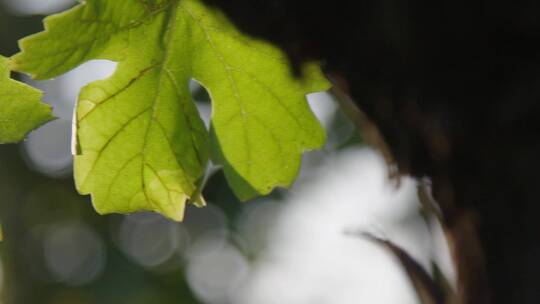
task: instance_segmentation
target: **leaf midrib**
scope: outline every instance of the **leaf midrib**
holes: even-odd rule
[[[159,75],[158,84],[152,104],[151,113],[151,117],[145,132],[143,143],[143,147],[141,153],[142,157],[141,162],[141,188],[146,200],[152,205],[166,214],[165,210],[150,198],[145,181],[145,168],[148,166],[154,173],[166,191],[170,204],[173,204],[170,192],[153,167],[147,162],[145,153],[148,143],[148,138],[152,124],[157,121],[156,114],[160,91],[164,79],[164,75],[167,75],[166,68],[166,64],[168,63],[170,55],[170,45],[173,41],[176,28],[176,19],[178,2],[174,2],[171,8],[172,10],[171,14],[168,18],[167,23],[167,30],[165,34],[164,53],[162,62],[159,69]],[[182,163],[175,156],[175,158],[185,174],[186,172],[185,168]],[[163,134],[168,139],[167,135]]]

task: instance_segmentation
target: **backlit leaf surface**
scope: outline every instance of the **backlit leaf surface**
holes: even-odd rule
[[[14,143],[22,140],[27,133],[44,123],[52,119],[50,106],[40,102],[42,95],[40,91],[20,82],[18,82],[10,78],[10,70],[9,66],[10,62],[7,58],[0,56],[0,143]]]

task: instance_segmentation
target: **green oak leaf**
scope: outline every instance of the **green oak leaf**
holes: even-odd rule
[[[80,93],[76,116],[77,129],[75,165],[75,179],[79,191],[84,194],[91,193],[96,210],[101,213],[153,210],[177,220],[182,220],[185,203],[189,200],[203,204],[198,187],[206,168],[210,146],[213,159],[224,167],[229,183],[239,197],[246,199],[258,194],[267,194],[273,187],[290,185],[297,175],[302,152],[319,147],[324,143],[324,132],[306,103],[305,94],[326,89],[329,85],[315,66],[307,67],[304,80],[294,78],[282,53],[268,44],[243,36],[217,11],[205,7],[197,0],[89,0],[68,11],[45,18],[45,31],[20,41],[21,52],[14,57],[16,68],[40,79],[55,77],[91,59],[106,59],[118,62],[117,71],[109,78],[89,84]],[[212,135],[210,139],[191,97],[188,84],[194,78],[207,89],[212,99]]]
[[[13,143],[22,140],[27,133],[53,118],[51,114],[51,108],[46,104],[40,102],[42,96],[42,92],[25,84],[11,79],[10,76],[9,59],[0,56],[0,143]]]

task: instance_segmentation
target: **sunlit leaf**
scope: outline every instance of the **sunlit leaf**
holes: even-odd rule
[[[327,83],[316,67],[308,67],[305,79],[299,80],[292,76],[282,53],[270,45],[243,36],[219,13],[205,7],[196,0],[152,0],[90,0],[66,12],[45,19],[46,31],[22,40],[20,44],[22,52],[14,57],[16,68],[40,79],[55,77],[91,59],[106,59],[118,62],[117,70],[110,78],[92,83],[81,91],[77,109],[77,141],[75,161],[75,178],[79,192],[92,194],[94,206],[101,213],[154,210],[177,220],[182,220],[185,202],[189,200],[203,204],[202,198],[197,197],[197,187],[207,165],[209,146],[216,162],[222,164],[230,184],[239,197],[246,199],[258,194],[267,194],[273,187],[290,185],[297,175],[301,155],[305,150],[320,147],[324,141],[324,133],[305,101],[305,93],[326,89]],[[211,141],[192,100],[188,85],[193,77],[209,91],[213,105]]]
[[[53,118],[51,115],[51,108],[47,105],[40,102],[42,95],[40,91],[10,78],[9,59],[0,56],[0,143],[13,143],[22,140],[27,133]]]

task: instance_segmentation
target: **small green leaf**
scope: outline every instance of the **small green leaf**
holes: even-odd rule
[[[324,141],[324,132],[307,105],[304,94],[325,89],[329,86],[315,66],[309,66],[306,79],[300,80],[293,77],[282,53],[268,44],[243,36],[218,12],[205,7],[196,0],[114,0],[89,0],[66,12],[46,18],[45,31],[20,41],[22,52],[14,57],[16,68],[40,79],[55,77],[91,59],[106,59],[118,62],[117,70],[110,78],[92,83],[84,88],[79,97],[76,119],[77,127],[75,166],[76,185],[81,193],[92,193],[94,207],[102,213],[148,210],[158,211],[176,220],[182,219],[186,201],[204,204],[197,188],[207,165],[209,146],[214,160],[223,165],[230,184],[238,196],[245,199],[258,194],[267,194],[273,187],[290,185],[297,174],[301,155],[306,150],[320,147]],[[211,146],[204,125],[191,98],[188,85],[191,78],[198,80],[211,94],[213,105]]]
[[[22,140],[27,133],[52,119],[50,106],[40,102],[42,95],[40,91],[10,78],[9,59],[0,56],[0,143],[13,143]]]

